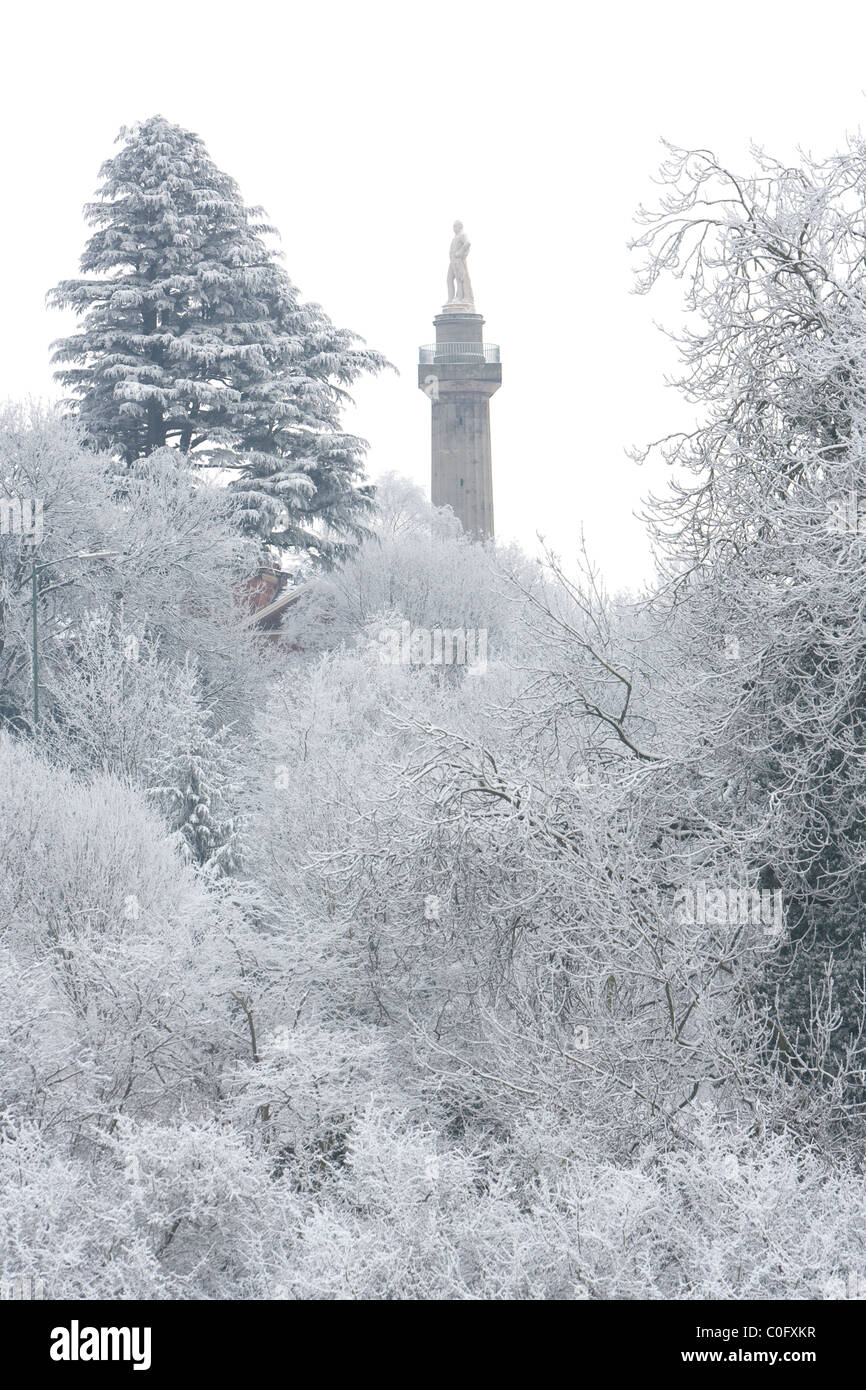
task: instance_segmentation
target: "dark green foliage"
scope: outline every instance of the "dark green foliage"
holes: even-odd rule
[[[206,463],[235,470],[241,519],[244,527],[281,546],[310,547],[326,558],[341,552],[340,539],[360,535],[372,492],[363,485],[364,442],[340,430],[340,412],[354,379],[385,364],[379,354],[365,349],[352,333],[335,328],[318,305],[300,303],[298,293],[264,238],[274,231],[263,222],[261,209],[245,207],[235,182],[214,165],[199,137],[157,116],[121,133],[122,150],[102,167],[99,200],[85,208],[88,221],[96,227],[80,261],[85,278],[61,282],[49,296],[55,306],[74,309],[83,321],[80,331],[55,343],[55,361],[66,364],[57,376],[69,389],[92,444],[117,451],[128,464],[168,443]]]

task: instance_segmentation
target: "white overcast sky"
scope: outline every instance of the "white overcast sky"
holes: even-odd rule
[[[75,272],[87,231],[80,215],[120,126],[157,113],[200,133],[217,163],[237,179],[247,203],[261,203],[281,232],[288,273],[306,296],[387,355],[401,373],[361,383],[347,425],[369,439],[371,475],[394,469],[429,487],[429,402],[416,387],[417,346],[433,339],[432,319],[443,303],[451,223],[460,217],[472,244],[470,271],[487,338],[502,347],[503,386],[491,403],[497,533],[534,551],[540,531],[566,559],[575,552],[581,525],[611,587],[638,584],[650,571],[649,549],[635,514],[647,489],[665,480],[633,465],[624,451],[684,423],[684,408],[663,381],[674,359],[653,321],[677,322],[676,296],[640,298],[630,294],[633,210],[651,197],[661,138],[710,148],[733,165],[746,165],[752,139],[790,161],[798,144],[823,154],[863,124],[866,77],[866,8],[854,3],[741,3],[511,4],[506,0],[331,3],[98,3],[43,2],[6,8],[0,104],[4,137],[2,396],[53,395],[48,345],[68,324],[43,306],[46,289]]]

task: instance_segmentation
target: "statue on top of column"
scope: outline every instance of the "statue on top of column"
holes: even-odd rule
[[[450,255],[447,283],[449,305],[458,305],[464,309],[474,310],[474,302],[472,288],[467,266],[467,258],[470,248],[470,244],[464,232],[462,222],[456,220],[453,226],[454,235],[450,247]]]

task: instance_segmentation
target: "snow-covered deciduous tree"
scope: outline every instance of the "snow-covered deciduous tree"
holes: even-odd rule
[[[117,1114],[164,1116],[184,1102],[193,1106],[216,1093],[221,1066],[245,1045],[242,1029],[233,1042],[236,1007],[232,995],[242,977],[233,941],[244,927],[228,899],[207,895],[202,881],[178,858],[168,834],[142,793],[109,774],[79,779],[41,760],[32,751],[4,736],[0,747],[5,803],[2,836],[4,872],[0,889],[0,914],[8,968],[3,991],[22,989],[38,1006],[19,1012],[7,994],[13,1026],[4,1041],[5,1094],[21,1116],[33,1119],[86,1146],[111,1128]]]
[[[863,207],[866,196],[866,144],[856,136],[842,153],[821,160],[804,155],[793,169],[759,152],[752,173],[733,173],[706,152],[673,150],[662,174],[669,188],[659,210],[646,213],[644,289],[666,273],[684,278],[690,323],[680,342],[684,392],[704,413],[697,429],[661,445],[675,469],[671,495],[654,506],[655,529],[668,554],[667,584],[657,606],[676,609],[686,680],[670,684],[681,705],[701,713],[679,750],[693,825],[701,825],[703,840],[723,841],[748,864],[748,883],[773,887],[785,902],[786,930],[768,961],[763,989],[782,1065],[816,1078],[848,1076],[848,1103],[866,1105],[866,954],[862,924],[866,898],[863,758],[864,680],[861,501],[866,491],[866,274],[863,257]]]
[[[228,728],[214,729],[212,715],[204,703],[199,675],[189,657],[182,666],[163,660],[157,640],[125,627],[122,616],[103,610],[83,613],[72,640],[50,670],[51,711],[41,729],[41,742],[61,762],[81,772],[97,770],[112,773],[144,788],[160,809],[184,856],[210,872],[227,873],[239,863],[239,835],[229,810],[232,799],[232,776],[236,774]]]
[[[0,414],[0,460],[9,487],[22,495],[42,498],[44,534],[35,552],[39,568],[37,592],[40,673],[45,685],[44,714],[50,711],[53,660],[64,660],[72,653],[82,614],[100,609],[110,613],[128,636],[157,643],[162,659],[182,666],[189,652],[198,664],[205,702],[220,706],[219,723],[251,723],[266,665],[254,635],[237,622],[246,580],[256,567],[256,547],[236,534],[226,493],[186,467],[177,451],[161,450],[119,477],[110,457],[94,454],[82,445],[79,426],[54,411],[11,407]],[[32,549],[20,534],[0,537],[0,684],[8,717],[28,724],[32,706]],[[106,557],[95,561],[77,557],[95,553]]]
[[[652,514],[659,538],[671,540],[676,571],[764,534],[761,500],[797,499],[801,487],[821,477],[837,488],[860,446],[864,417],[863,335],[866,330],[866,271],[862,254],[864,197],[866,193],[866,143],[858,135],[844,151],[822,160],[804,155],[794,168],[756,150],[751,172],[726,169],[709,151],[671,148],[660,177],[667,190],[658,208],[641,211],[646,229],[634,244],[645,256],[637,288],[648,292],[661,276],[672,275],[684,280],[689,325],[677,339],[683,363],[680,390],[702,409],[702,418],[693,432],[675,435],[656,446],[676,468],[668,498],[659,500]]]

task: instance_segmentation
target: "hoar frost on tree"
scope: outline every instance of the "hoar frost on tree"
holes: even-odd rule
[[[692,734],[679,733],[685,816],[704,845],[723,845],[749,865],[752,885],[779,889],[786,904],[787,929],[765,966],[763,988],[778,1055],[789,1071],[812,1076],[821,1086],[847,1075],[843,1106],[866,1105],[866,993],[863,915],[866,904],[863,742],[866,738],[866,650],[862,613],[864,537],[856,504],[866,496],[866,216],[866,142],[856,136],[841,153],[820,160],[804,155],[793,169],[757,150],[754,170],[745,175],[727,169],[709,152],[672,149],[661,175],[668,189],[658,209],[644,214],[646,229],[636,244],[647,253],[643,290],[667,273],[685,281],[691,327],[678,339],[684,368],[679,386],[705,410],[695,431],[674,436],[660,446],[675,470],[670,495],[653,507],[653,525],[670,564],[658,607],[674,611],[682,649],[671,670],[692,673],[680,682],[680,708],[691,710]]]
[[[87,221],[96,226],[80,262],[86,278],[63,281],[49,295],[54,306],[73,309],[82,319],[81,330],[55,343],[60,379],[69,389],[92,443],[119,452],[128,464],[167,444],[237,473],[235,485],[244,526],[281,547],[311,548],[328,560],[362,532],[372,493],[363,481],[364,442],[340,430],[340,414],[350,385],[363,372],[380,370],[385,360],[348,331],[335,328],[319,305],[300,302],[299,294],[265,240],[272,232],[259,208],[246,208],[234,181],[216,167],[198,136],[158,116],[121,131],[122,150],[102,166],[99,199],[86,208]]]

